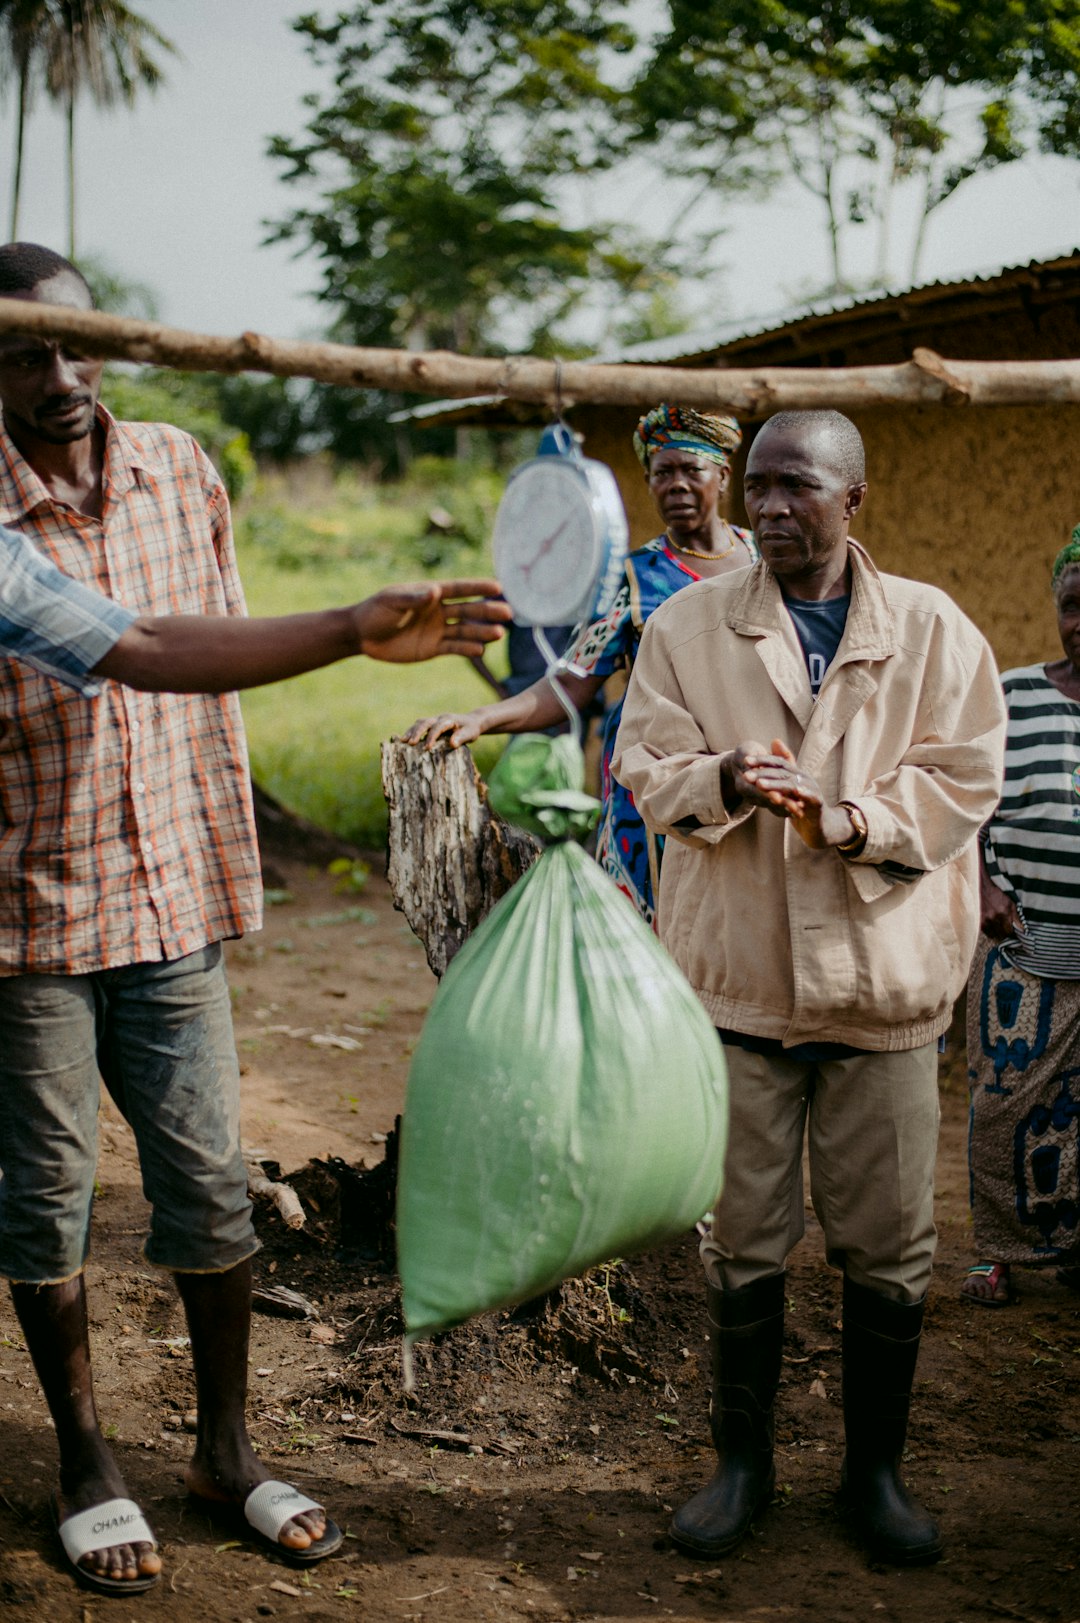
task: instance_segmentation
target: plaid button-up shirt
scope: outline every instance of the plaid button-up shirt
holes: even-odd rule
[[[243,730],[237,696],[146,694],[108,682],[94,699],[16,660],[0,660],[0,975],[31,971],[73,974],[180,957],[261,924],[261,883]],[[23,532],[60,570],[142,615],[244,613],[243,597],[235,565],[227,498],[219,478],[193,439],[167,425],[118,423],[99,407],[106,434],[103,517],[91,518],[56,500],[0,430],[0,523]]]

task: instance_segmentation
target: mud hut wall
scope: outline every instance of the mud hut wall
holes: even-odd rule
[[[1080,412],[1042,408],[945,411],[931,408],[887,408],[863,414],[857,421],[867,447],[870,494],[853,530],[882,570],[938,584],[952,596],[986,634],[1003,669],[1061,656],[1049,585],[1050,563],[1080,518]]]
[[[1080,517],[1080,411],[1050,408],[989,408],[977,411],[898,407],[870,410],[857,418],[867,449],[870,494],[853,530],[883,570],[939,585],[959,603],[990,639],[1002,669],[1061,656],[1048,584],[1050,563]],[[656,536],[661,524],[630,442],[636,415],[613,408],[576,412],[574,425],[584,432],[586,453],[609,464],[616,474],[630,521],[632,546]],[[730,516],[734,522],[746,522],[740,493],[745,453],[758,425],[750,425],[746,444],[733,471]]]
[[[896,406],[868,410],[855,418],[866,443],[869,495],[853,530],[883,570],[940,585],[960,604],[990,639],[1002,669],[1061,656],[1049,588],[1050,563],[1080,518],[1080,409],[1064,407],[971,409]],[[849,333],[840,346],[803,353],[810,364],[853,365],[899,363],[921,344],[958,359],[1036,360],[1080,355],[1080,301],[1073,290],[1052,303],[1022,288],[1011,306],[981,309],[977,301],[952,317],[945,306],[857,336]],[[781,354],[754,354],[754,363],[781,362]]]
[[[1060,656],[1048,583],[1050,562],[1080,518],[1080,410],[1073,408],[957,408],[901,407],[876,408],[857,416],[867,447],[870,494],[854,530],[883,570],[939,584],[967,611],[988,637],[1003,668]],[[967,313],[959,320],[909,321],[890,329],[848,338],[842,347],[784,354],[779,342],[763,338],[753,350],[730,357],[735,364],[869,364],[904,360],[918,344],[958,358],[1033,359],[1080,355],[1080,303],[1071,299],[1042,308],[1021,301],[1014,309]],[[574,413],[575,426],[584,433],[586,452],[609,463],[619,480],[635,547],[659,532],[659,520],[631,445],[636,411],[584,406]],[[746,522],[740,493],[745,457],[758,425],[746,424],[747,438],[733,469],[728,513],[734,522]]]

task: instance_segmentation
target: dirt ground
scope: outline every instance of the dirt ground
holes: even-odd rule
[[[326,873],[286,864],[281,877],[290,896],[271,908],[265,933],[230,950],[238,1042],[244,1070],[244,1139],[292,1172],[309,1208],[309,1228],[297,1234],[260,1202],[260,1282],[292,1285],[317,1305],[317,1322],[255,1317],[252,1356],[252,1429],[267,1463],[322,1499],[348,1533],[343,1556],[301,1575],[217,1529],[186,1503],[180,1479],[193,1393],[176,1292],[140,1258],[145,1212],[127,1128],[106,1107],[90,1285],[94,1355],[102,1420],[165,1549],[164,1581],[131,1609],[184,1623],[254,1623],[258,1618],[349,1619],[657,1619],[1079,1619],[1080,1302],[1045,1275],[1025,1276],[1019,1305],[997,1313],[962,1305],[955,1288],[971,1247],[965,1200],[963,1066],[946,1065],[938,1190],[941,1239],[905,1472],[944,1524],[948,1554],[937,1568],[904,1573],[870,1565],[849,1537],[832,1499],[841,1458],[839,1280],[826,1269],[813,1215],[789,1274],[789,1327],[779,1408],[778,1496],[742,1549],[721,1563],[695,1562],[672,1548],[665,1531],[671,1508],[709,1475],[702,1292],[693,1238],[589,1277],[539,1314],[487,1318],[420,1350],[416,1399],[405,1398],[399,1377],[399,1319],[392,1277],[375,1262],[340,1256],[335,1181],[307,1161],[330,1154],[375,1164],[400,1106],[409,1056],[435,983],[378,876],[359,894],[340,894]],[[115,1604],[77,1591],[64,1573],[48,1523],[56,1453],[27,1356],[6,1298],[0,1306],[0,1606],[13,1617],[89,1623]]]

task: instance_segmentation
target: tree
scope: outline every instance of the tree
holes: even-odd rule
[[[908,272],[916,279],[928,219],[972,175],[1017,159],[1034,147],[1075,156],[1080,152],[1080,0],[728,0],[705,6],[698,0],[669,0],[669,21],[635,87],[637,140],[668,141],[678,174],[720,178],[719,186],[769,188],[791,178],[819,200],[829,242],[833,291],[851,287],[844,247],[851,228],[868,224],[877,232],[876,280],[888,282],[893,251],[890,236],[898,193],[905,185],[919,189],[919,204]]]
[[[68,211],[68,255],[75,258],[75,105],[84,91],[100,106],[133,105],[140,88],[155,89],[163,82],[163,71],[152,51],[176,55],[176,47],[155,26],[119,0],[0,0],[0,28],[9,53],[0,59],[0,73],[16,80],[18,95],[17,130],[11,232],[13,239],[17,231],[25,126],[35,86],[42,84],[50,98],[64,106],[67,129]]]
[[[109,261],[98,255],[80,255],[76,265],[86,281],[91,293],[95,308],[101,311],[155,322],[160,319],[159,301],[155,289],[149,285],[129,278],[117,271]]]
[[[9,234],[11,240],[17,239],[25,142],[25,130],[40,69],[45,36],[52,20],[51,0],[0,0],[0,87],[6,88],[14,80],[17,100],[15,149],[13,162],[12,195]]]
[[[552,349],[569,312],[600,284],[623,291],[647,284],[653,269],[601,222],[570,226],[561,217],[561,184],[597,175],[612,160],[619,93],[609,77],[634,40],[615,0],[366,0],[324,23],[311,14],[295,23],[313,56],[333,73],[331,95],[308,100],[313,112],[302,139],[273,138],[270,147],[288,182],[308,188],[313,198],[274,227],[274,239],[292,240],[319,256],[324,274],[320,297],[334,310],[333,335],[358,344],[450,345],[461,352],[495,352],[512,337],[515,347]],[[353,400],[355,429],[376,428],[383,402]]]
[[[140,87],[154,91],[164,80],[163,70],[152,54],[153,48],[177,56],[177,48],[157,27],[130,9],[122,0],[54,0],[55,23],[47,43],[45,78],[49,94],[65,107],[67,130],[68,208],[68,255],[73,258],[76,252],[75,103],[84,90],[98,106],[133,105]]]

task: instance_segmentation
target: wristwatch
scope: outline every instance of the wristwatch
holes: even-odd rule
[[[846,810],[855,829],[855,834],[848,840],[838,845],[835,849],[842,855],[852,857],[857,855],[864,849],[868,836],[868,825],[864,814],[857,804],[847,800],[841,800],[838,804]]]

